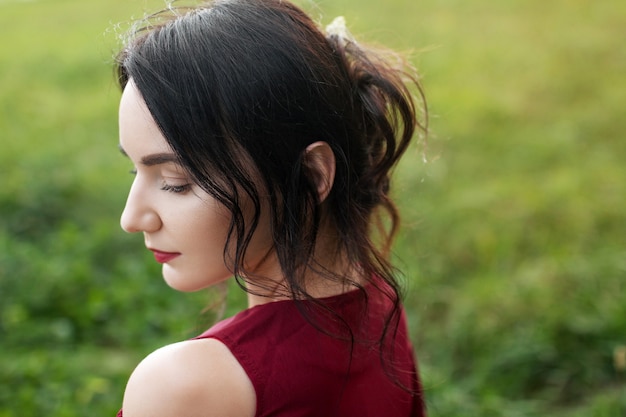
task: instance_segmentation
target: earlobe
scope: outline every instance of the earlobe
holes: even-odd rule
[[[305,149],[304,158],[304,164],[317,191],[320,202],[323,202],[328,196],[332,188],[334,182],[336,166],[336,162],[334,153],[327,142],[319,141],[311,144]]]

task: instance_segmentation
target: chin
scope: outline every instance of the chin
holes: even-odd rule
[[[164,265],[163,272],[163,277],[167,285],[173,289],[182,292],[194,292],[199,291],[220,283],[226,281],[230,276],[216,278],[195,276],[197,277],[192,277],[171,269]]]
[[[164,279],[167,285],[171,288],[178,291],[183,292],[193,292],[201,290],[206,288],[211,285],[203,285],[197,284],[193,282],[188,282],[187,280],[168,277],[164,275]]]

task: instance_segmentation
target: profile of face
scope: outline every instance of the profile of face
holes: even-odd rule
[[[135,84],[131,80],[124,89],[119,108],[119,137],[121,149],[131,160],[135,168],[135,176],[121,218],[121,226],[127,233],[139,232],[143,233],[146,247],[154,253],[156,261],[162,263],[163,276],[168,285],[179,291],[195,291],[219,283],[232,276],[232,268],[225,264],[224,253],[231,214],[209,194],[194,183],[183,168],[155,122]],[[261,224],[255,233],[246,253],[246,263],[268,267],[267,262],[270,249],[269,226]]]

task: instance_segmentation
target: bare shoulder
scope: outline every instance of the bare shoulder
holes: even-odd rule
[[[256,395],[252,384],[244,370],[226,346],[216,339],[201,339],[182,342],[164,347],[147,356],[136,368],[129,379],[124,396],[123,408],[125,417],[253,417],[256,411]]]

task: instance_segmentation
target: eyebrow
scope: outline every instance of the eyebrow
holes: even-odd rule
[[[142,165],[147,166],[153,166],[168,163],[173,163],[180,164],[179,158],[173,153],[157,153],[148,155],[142,157],[140,161]],[[124,156],[128,157],[128,155],[121,145],[118,145],[119,150]]]

